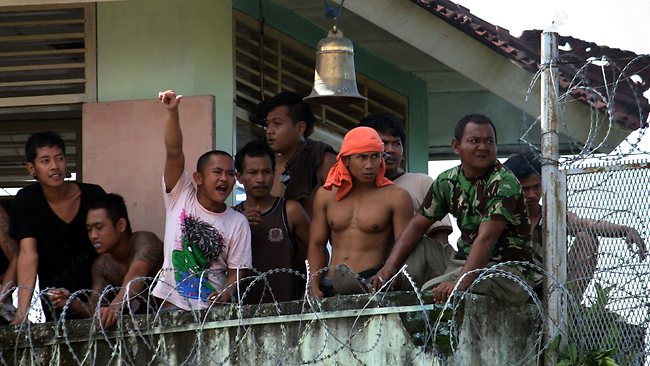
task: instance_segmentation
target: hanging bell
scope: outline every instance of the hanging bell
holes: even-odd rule
[[[304,98],[306,102],[321,104],[343,104],[361,102],[368,99],[360,95],[357,88],[355,73],[353,43],[348,39],[343,37],[343,32],[335,26],[328,33],[326,38],[320,40],[317,47],[315,72],[313,89],[310,95]]]

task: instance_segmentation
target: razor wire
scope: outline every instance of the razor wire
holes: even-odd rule
[[[240,286],[233,284],[232,301],[223,305],[213,301],[204,309],[167,311],[160,308],[148,289],[139,294],[150,301],[136,309],[126,300],[121,304],[122,308],[115,325],[109,328],[103,327],[95,321],[79,321],[71,315],[70,304],[74,301],[82,301],[91,295],[92,291],[82,290],[71,294],[52,325],[54,330],[50,340],[33,339],[40,325],[26,322],[16,327],[15,345],[10,348],[4,347],[0,354],[0,364],[19,364],[26,361],[35,365],[50,364],[56,357],[46,360],[39,359],[39,350],[46,345],[59,348],[59,358],[66,354],[66,363],[81,365],[99,365],[103,359],[99,353],[100,344],[110,351],[109,361],[128,365],[145,364],[194,365],[198,364],[219,365],[232,363],[243,349],[255,348],[261,363],[268,364],[305,365],[333,362],[344,353],[358,364],[368,364],[364,359],[365,354],[380,353],[379,346],[382,339],[395,330],[388,328],[382,315],[364,315],[364,310],[393,305],[386,290],[398,281],[405,281],[411,286],[416,299],[414,303],[423,309],[417,311],[422,322],[424,344],[416,348],[411,361],[415,362],[432,351],[437,337],[446,332],[442,337],[449,337],[452,354],[459,346],[452,341],[458,337],[459,328],[455,323],[465,295],[455,289],[447,304],[438,306],[440,312],[436,319],[432,319],[431,310],[426,310],[425,295],[416,287],[405,266],[386,282],[380,291],[369,293],[357,309],[360,314],[349,319],[349,327],[341,329],[331,322],[327,300],[306,296],[291,304],[298,304],[300,310],[291,314],[311,316],[297,322],[280,324],[280,330],[270,342],[281,345],[279,354],[275,346],[266,351],[267,339],[255,329],[263,323],[247,324],[247,318],[272,318],[288,315],[280,302],[274,300],[263,309],[254,305],[245,305],[254,283],[263,283],[268,291],[273,291],[269,284],[269,278],[277,273],[289,273],[305,280],[305,275],[292,269],[276,269],[261,273],[253,270],[253,275],[245,278]],[[489,278],[503,277],[523,287],[531,297],[536,319],[543,321],[544,315],[540,300],[527,283],[500,268],[513,263],[508,262],[490,268],[474,271],[479,274],[472,287]],[[234,337],[227,332],[217,333],[211,332],[214,323],[219,321],[211,309],[216,307],[227,309],[231,321],[229,326],[237,330]],[[166,328],[170,333],[184,331],[186,341],[190,336],[190,350],[178,358],[178,350],[166,338]],[[190,320],[191,326],[186,323],[180,331],[170,318],[175,316]],[[316,351],[304,357],[297,357],[308,338],[312,343],[307,346]],[[529,350],[518,364],[527,364],[540,355]],[[101,300],[117,292],[119,288],[108,288],[98,295]],[[49,288],[34,294],[34,301],[46,300]],[[322,344],[313,344],[312,333],[323,333]],[[214,348],[206,348],[206,337],[211,337],[209,345],[222,344]],[[327,266],[311,276],[328,272]],[[306,281],[306,292],[310,291],[311,281]],[[100,305],[93,310],[96,315]],[[87,334],[80,338],[79,333]],[[539,271],[543,269],[532,266]]]
[[[650,189],[650,140],[647,135],[648,119],[647,101],[642,102],[642,90],[648,95],[647,82],[640,77],[650,66],[650,55],[640,55],[632,59],[618,60],[604,56],[581,60],[569,53],[561,55],[557,63],[571,69],[574,75],[559,96],[559,130],[568,141],[569,153],[560,157],[559,168],[567,174],[567,195],[548,204],[566,204],[568,213],[567,228],[568,240],[567,244],[568,252],[567,264],[568,280],[564,287],[567,292],[568,313],[565,319],[568,326],[568,342],[576,346],[581,355],[596,350],[616,349],[615,359],[622,365],[642,365],[650,362],[650,301],[649,288],[650,260],[642,255],[650,243],[650,201],[647,196]],[[639,127],[617,146],[611,146],[609,138],[625,130],[614,117],[619,106],[618,99],[622,93],[630,95],[636,104]],[[536,140],[534,132],[540,129],[540,117],[532,119],[524,112],[522,120],[522,141],[534,150],[540,151],[540,141]],[[569,120],[565,117],[570,104],[579,103],[572,96],[576,91],[588,96],[588,121]],[[588,124],[588,132],[583,136],[572,136],[565,131],[571,131],[570,124]],[[533,77],[524,102],[524,111],[539,82],[540,72]],[[594,72],[587,76],[588,71],[599,70],[600,79],[594,79]]]

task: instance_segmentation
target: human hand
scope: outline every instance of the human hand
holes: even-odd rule
[[[449,297],[452,293],[457,281],[447,281],[441,283],[432,289],[433,297],[435,303],[441,304],[446,302]]]
[[[47,295],[51,303],[54,307],[54,308],[58,310],[62,309],[65,305],[70,295],[70,293],[67,289],[63,288],[58,288],[47,291]]]
[[[99,313],[97,314],[95,319],[98,324],[101,328],[106,328],[110,327],[115,323],[120,312],[120,304],[111,304],[108,306],[104,306],[99,309]]]
[[[19,325],[25,322],[29,321],[27,315],[28,312],[17,308],[14,319],[9,322],[9,325]]]
[[[207,299],[210,303],[217,304],[224,304],[228,302],[228,295],[226,291],[214,291],[209,295]]]
[[[630,251],[634,252],[639,254],[640,259],[643,260],[647,257],[648,249],[643,239],[635,229],[629,228],[626,233],[626,242],[628,246]],[[634,244],[638,245],[638,252],[634,248]]]
[[[258,209],[252,208],[246,208],[246,206],[244,210],[242,213],[247,219],[249,223],[249,225],[254,226],[258,225],[262,223],[261,213]]]
[[[309,294],[310,294],[312,298],[320,299],[324,297],[324,293],[320,290],[320,288],[313,286],[312,285],[309,289]]]
[[[182,95],[178,95],[172,90],[166,90],[168,91],[158,92],[158,99],[165,105],[168,110],[172,111],[177,109],[180,101],[183,97]]]
[[[384,286],[385,282],[389,280],[394,277],[397,272],[397,270],[391,266],[385,265],[370,279],[370,283],[374,290],[377,291],[383,286]]]

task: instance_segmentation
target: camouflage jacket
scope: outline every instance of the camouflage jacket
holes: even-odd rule
[[[524,197],[520,184],[513,174],[497,161],[492,170],[480,177],[471,179],[465,178],[460,165],[441,173],[434,181],[424,203],[420,214],[434,221],[442,219],[448,212],[456,217],[458,226],[461,231],[461,236],[457,242],[459,259],[464,259],[469,255],[472,245],[478,234],[479,225],[483,222],[499,219],[506,220],[506,225],[491,253],[490,262],[519,261],[532,261],[532,247],[530,231],[530,223]]]

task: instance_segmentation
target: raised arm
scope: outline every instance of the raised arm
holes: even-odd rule
[[[166,156],[164,174],[164,180],[167,192],[171,192],[183,173],[185,161],[183,151],[183,139],[179,121],[179,117],[178,106],[182,97],[171,90],[167,90],[159,93],[159,99],[166,107],[168,113],[164,129],[164,140],[166,151]]]
[[[15,318],[10,324],[19,324],[27,320],[32,298],[35,285],[38,266],[38,256],[36,239],[31,237],[20,240],[20,250],[18,256],[17,282],[19,287],[18,294],[18,306]]]
[[[320,288],[320,283],[323,273],[314,274],[326,266],[326,248],[327,242],[330,236],[329,226],[327,220],[327,196],[332,193],[320,187],[315,196],[313,216],[309,234],[308,255],[309,268],[310,272],[308,275],[313,276],[307,280],[311,280],[313,295],[320,298],[324,296]]]
[[[150,232],[135,232],[132,240],[132,244],[135,250],[133,259],[130,263],[119,290],[112,302],[107,306],[102,306],[98,315],[98,320],[103,327],[109,327],[114,324],[123,307],[127,307],[126,303],[146,291],[147,283],[144,278],[155,276],[155,273],[160,270],[163,260],[163,243],[156,235]]]
[[[483,222],[479,225],[478,234],[476,238],[472,244],[471,249],[464,266],[458,276],[459,280],[465,273],[478,269],[485,268],[489,262],[492,250],[506,226],[506,220],[494,219],[489,221]],[[432,290],[434,299],[438,303],[444,303],[450,295],[458,280],[453,281],[443,282],[437,286]],[[456,290],[463,291],[469,287],[478,276],[475,272],[466,276]]]
[[[626,242],[630,250],[634,253],[638,253],[641,259],[645,259],[648,253],[648,249],[645,242],[636,229],[623,225],[615,224],[607,221],[601,220],[600,221],[586,218],[582,218],[571,212],[568,212],[568,224],[569,234],[575,236],[580,232],[584,232],[590,235],[617,238],[626,238]],[[633,249],[636,243],[638,250]]]

